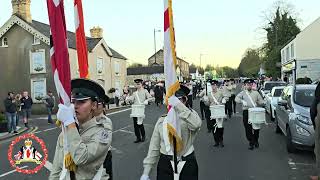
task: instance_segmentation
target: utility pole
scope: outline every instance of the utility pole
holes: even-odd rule
[[[161,30],[156,30],[154,27],[154,51],[155,49],[154,58],[155,59],[154,64],[158,63],[156,61],[156,32],[161,32]]]

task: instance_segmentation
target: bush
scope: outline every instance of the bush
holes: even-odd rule
[[[0,113],[0,124],[2,122],[6,122],[6,119],[4,113]]]

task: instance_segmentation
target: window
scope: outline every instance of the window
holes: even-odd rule
[[[119,62],[114,62],[114,70],[116,75],[119,75],[120,73],[120,66]]]
[[[40,49],[38,50],[37,50],[33,52],[31,52],[30,59],[30,64],[31,68],[30,72],[35,74],[38,73],[44,73],[46,72],[45,55],[45,51],[44,49]]]
[[[293,59],[295,54],[293,53],[295,53],[294,48],[294,44],[292,42],[291,47],[291,59]]]
[[[289,61],[290,57],[289,51],[289,47],[287,47],[286,50],[286,61]]]
[[[41,44],[40,43],[40,39],[35,36],[33,36],[33,45]]]
[[[35,103],[41,103],[43,98],[46,94],[47,90],[46,89],[46,79],[44,78],[41,78],[37,79],[32,79],[31,82],[31,96]]]
[[[2,39],[1,46],[4,47],[8,47],[8,38],[7,37],[3,37]]]
[[[97,73],[98,75],[102,75],[103,73],[103,66],[104,68],[103,62],[103,58],[98,57],[97,60]]]

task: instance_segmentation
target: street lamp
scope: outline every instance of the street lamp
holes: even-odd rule
[[[161,30],[157,29],[154,28],[154,48],[155,52],[154,56],[155,60],[154,64],[156,64],[156,32],[161,32]]]

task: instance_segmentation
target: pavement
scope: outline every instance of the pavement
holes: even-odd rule
[[[288,154],[286,150],[285,136],[274,132],[275,127],[273,123],[268,120],[268,125],[264,126],[260,134],[260,148],[253,151],[247,150],[248,144],[245,135],[242,119],[241,107],[238,104],[237,111],[241,113],[234,114],[233,117],[225,122],[224,148],[213,148],[214,141],[212,134],[207,132],[205,120],[203,122],[202,127],[194,143],[196,155],[199,167],[199,180],[308,180],[310,175],[315,174],[314,165],[314,156],[312,152],[304,151],[300,151],[295,154]],[[166,112],[164,105],[160,108],[153,104],[146,107],[146,118],[144,122],[147,138],[145,142],[137,144],[132,143],[135,139],[132,120],[129,116],[130,112],[130,108],[122,109],[113,112],[109,112],[108,117],[112,119],[113,123],[113,140],[112,144],[113,162],[113,171],[115,180],[139,180],[143,170],[142,162],[147,154],[150,139],[153,131],[154,125],[159,117]],[[48,160],[45,166],[37,174],[27,175],[16,172],[9,164],[7,158],[8,148],[13,138],[0,141],[0,179],[9,180],[14,180],[18,179],[25,180],[42,180],[48,178],[54,155],[57,138],[61,130],[53,125],[48,125],[46,119],[39,118],[30,121],[30,125],[38,127],[33,133],[44,141],[48,150]],[[151,172],[150,179],[154,180],[156,176],[156,167]],[[194,103],[194,109],[199,112],[199,102],[197,99]],[[26,166],[32,166],[28,164]]]

